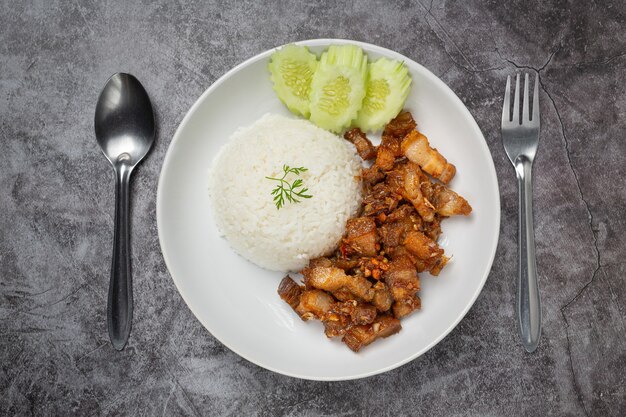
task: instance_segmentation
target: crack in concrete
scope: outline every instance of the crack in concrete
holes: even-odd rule
[[[613,56],[607,57],[603,59],[594,61],[585,61],[571,64],[567,64],[563,66],[570,66],[580,67],[598,65],[603,65],[607,64],[612,61],[617,60],[622,57],[626,56],[626,52],[624,52]]]
[[[84,284],[81,285],[73,291],[60,299],[48,305],[45,305],[45,307],[51,307],[62,302],[66,300],[77,293],[79,291],[86,285]]]
[[[553,51],[551,53],[544,64],[538,68],[531,66],[524,65],[520,65],[513,61],[507,58],[502,55],[497,47],[495,47],[495,51],[499,58],[509,63],[519,69],[527,69],[532,70],[538,73],[546,69],[545,68],[549,65],[553,58],[562,48],[562,39],[558,44],[557,48]]]
[[[303,404],[305,404],[316,400],[316,398],[309,398],[296,402],[295,404],[286,406],[282,408],[288,408],[289,413],[290,412],[292,412],[296,409]]]
[[[31,69],[38,59],[39,58],[35,58],[27,67],[25,70],[25,72],[27,72]]]
[[[175,390],[176,386],[176,384],[174,384],[170,390],[170,391],[165,401],[162,413],[162,417],[164,417],[166,414],[167,407],[170,399],[172,395]]]
[[[571,169],[582,201],[585,206],[588,216],[589,225],[593,238],[593,242],[596,259],[596,265],[590,280],[581,288],[573,298],[560,308],[560,312],[566,325],[566,331],[567,349],[574,386],[578,399],[584,411],[586,416],[589,416],[589,412],[586,407],[583,398],[579,383],[578,383],[574,369],[571,348],[571,343],[569,335],[569,324],[565,314],[565,310],[580,297],[585,290],[592,284],[601,268],[601,259],[597,234],[593,227],[594,220],[593,215],[588,202],[585,198],[581,187],[578,174],[572,162],[570,151],[569,142],[567,138],[566,131],[562,118],[554,100],[539,77],[539,81],[542,88],[548,97],[554,108],[560,125],[565,146],[566,155]]]
[[[558,44],[557,48],[552,52],[547,60],[537,71],[538,72],[540,72],[545,69],[552,60],[555,55],[561,50],[562,46],[562,39],[561,39]]]
[[[570,368],[571,373],[575,392],[578,400],[586,416],[589,417],[590,415],[585,405],[580,387],[578,382],[576,376],[573,363],[571,347],[571,343],[569,335],[569,324],[567,320],[566,316],[564,312],[564,308],[560,308],[560,312],[566,326],[566,337],[567,345],[566,345]],[[595,277],[595,271],[594,274]]]
[[[87,285],[84,283],[70,293],[66,295],[60,299],[51,303],[45,303],[36,305],[27,309],[21,310],[15,310],[6,317],[6,319],[10,318],[18,314],[24,314],[39,315],[32,313],[32,311],[41,308],[48,308],[60,303],[64,301],[75,294]]]
[[[75,360],[75,364],[76,364],[82,360],[89,356],[93,353],[97,351],[109,343],[110,342],[104,342],[98,346],[97,347],[82,355],[77,359]]]
[[[613,290],[612,285],[607,285],[611,297],[610,301],[613,305],[618,313],[622,313],[619,315],[620,323],[623,325],[621,330],[623,333],[626,327],[625,320],[626,314],[623,314],[622,310],[619,304],[615,302],[618,297]],[[600,270],[604,276],[604,277],[608,282],[609,278],[606,272],[606,265],[602,265]]]
[[[426,11],[423,17],[426,23],[433,32],[437,38],[442,44],[445,52],[455,65],[470,73],[480,73],[488,71],[503,69],[505,67],[494,67],[483,69],[477,69],[476,65],[474,64],[468,59],[443,26],[431,12],[432,6],[432,1],[428,8],[420,1],[417,3]],[[431,17],[439,27],[440,30],[445,34],[449,41],[454,46],[459,54],[471,68],[457,61],[454,56],[450,53],[446,47],[447,43],[439,34],[430,22],[427,16]]]
[[[454,66],[454,64],[450,65],[443,73],[437,75],[439,79],[440,78],[443,78]]]
[[[551,62],[554,56],[562,49],[563,45],[561,40],[558,45],[558,46],[550,55],[546,62],[542,66],[538,68],[531,66],[517,64],[517,63],[507,58],[502,55],[497,47],[495,47],[495,51],[500,59],[509,63],[519,69],[529,69],[534,71],[539,72],[543,71]],[[619,54],[602,59],[594,61],[589,61],[577,62],[570,64],[561,64],[562,67],[580,67],[598,65],[604,65],[621,58],[626,56],[626,52],[624,52]]]
[[[196,417],[200,417],[201,415],[193,402],[192,402],[190,397],[187,392],[183,387],[175,376],[168,370],[167,372],[181,391],[181,393],[185,399],[189,404]]]
[[[74,1],[76,8],[77,12],[78,11],[91,35],[92,37],[95,33],[91,26],[87,20],[84,14],[81,9],[79,2],[76,0]]]
[[[590,208],[589,202],[585,198],[580,184],[579,175],[574,166],[571,157],[569,143],[566,133],[565,127],[558,109],[554,100],[548,91],[540,77],[539,79],[540,85],[550,100],[555,110],[562,131],[562,135],[565,143],[565,149],[568,162],[574,176],[578,191],[581,199],[586,209],[588,217],[588,223],[594,239],[593,243],[596,256],[596,266],[592,278],[581,290],[576,296],[562,307],[563,310],[579,297],[582,292],[593,282],[593,278],[601,268],[601,256],[598,244],[598,238],[597,233],[593,226],[594,222],[593,214]]]
[[[476,70],[476,66],[467,58],[460,48],[452,38],[443,25],[439,21],[431,12],[432,4],[431,2],[431,6],[427,10],[427,15],[431,16],[432,18],[456,49],[461,57],[462,57],[469,66]],[[425,19],[430,28],[434,30],[434,29],[427,20],[425,15]],[[420,5],[425,8],[425,7],[420,1]]]

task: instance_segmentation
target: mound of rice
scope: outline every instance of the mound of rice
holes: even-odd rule
[[[353,145],[341,138],[314,125],[308,121],[267,114],[249,127],[239,129],[221,149],[213,162],[209,177],[209,190],[218,229],[236,252],[263,268],[279,271],[296,271],[305,267],[310,259],[330,253],[335,249],[345,230],[346,221],[356,213],[361,201],[361,184],[357,177],[360,173],[361,163]],[[278,183],[264,177],[282,177],[284,164],[293,167],[304,167],[309,170],[299,175],[312,198],[302,200],[298,204],[286,202],[279,211],[275,206],[271,192]],[[298,177],[290,174],[286,179],[292,181]]]

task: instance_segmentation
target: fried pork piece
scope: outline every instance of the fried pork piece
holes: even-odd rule
[[[435,149],[431,147],[426,136],[413,129],[402,141],[402,152],[408,159],[417,164],[426,172],[446,184],[453,178],[456,172],[455,166],[451,164]]]
[[[401,145],[402,136],[398,136],[386,134],[383,133],[381,137],[381,143],[380,147],[389,151],[394,158],[398,158],[402,156],[402,152]]]
[[[426,263],[415,256],[408,251],[405,246],[401,245],[388,249],[388,254],[392,261],[409,260],[415,269],[417,273],[419,273],[427,270],[428,266]]]
[[[403,198],[393,190],[385,183],[377,183],[365,196],[362,203],[364,208],[363,215],[366,216],[375,216],[381,213],[387,214],[393,211],[397,207],[399,202]]]
[[[277,291],[280,297],[286,302],[295,310],[299,304],[301,295],[303,291],[303,287],[299,285],[288,275],[282,279],[280,283]]]
[[[401,140],[408,132],[407,127],[411,125],[412,117],[409,112],[410,121],[404,120],[404,116],[399,116],[391,122],[387,126],[383,131],[381,138],[381,143],[378,149],[376,157],[375,165],[379,167],[384,171],[388,171],[394,168],[394,164],[397,158],[402,156]],[[413,128],[415,127],[414,121],[412,122]],[[396,124],[392,126],[395,120]]]
[[[320,257],[312,259],[311,259],[308,266],[309,268],[320,267],[332,267],[334,263],[333,261],[328,258],[324,257]]]
[[[349,330],[352,326],[348,317],[346,316],[339,315],[337,316],[323,321],[325,331],[324,332],[328,338],[332,338],[342,336]]]
[[[433,187],[433,194],[432,201],[438,214],[442,216],[447,217],[454,215],[469,215],[473,209],[468,202],[461,196],[452,190],[440,184],[435,184]]]
[[[344,335],[349,329],[355,325],[362,325],[372,323],[376,317],[377,311],[373,305],[352,300],[350,301],[334,303],[331,308],[322,319],[325,327],[325,335],[330,338]]]
[[[428,223],[423,223],[419,230],[421,231],[436,242],[441,234],[441,227],[440,222],[441,220],[439,216],[440,215],[436,215],[433,221]]]
[[[385,315],[383,316],[379,316],[372,324],[366,325],[357,325],[348,330],[342,340],[349,348],[355,352],[357,352],[363,347],[370,344],[379,338],[387,337],[400,331],[401,327],[400,320],[390,316]]]
[[[376,308],[380,312],[384,312],[388,311],[391,307],[394,301],[390,291],[388,287],[382,282],[379,282],[373,285],[374,291],[374,296],[371,302]]]
[[[442,248],[440,248],[438,244],[423,233],[419,231],[412,231],[407,234],[403,243],[408,251],[420,259],[427,261],[436,258],[442,257],[444,252]]]
[[[396,317],[402,317],[409,314],[420,306],[419,302],[416,302],[416,294],[420,287],[419,278],[416,271],[416,267],[408,257],[402,257],[392,260],[389,270],[385,274],[385,281],[389,287],[392,295],[395,301],[392,308]]]
[[[431,202],[423,196],[421,183],[424,178],[418,165],[412,162],[409,162],[403,166],[402,173],[404,177],[403,186],[403,197],[410,201],[423,219],[427,222],[433,221],[435,213],[435,208]],[[427,177],[425,181],[429,181]]]
[[[403,245],[399,245],[388,250],[389,255],[393,261],[402,260],[406,261],[407,259],[413,265],[417,273],[428,271],[433,275],[438,275],[449,259],[449,258],[443,255],[443,251],[441,252],[441,256],[434,256],[430,258],[423,259],[408,250],[407,246]]]
[[[349,219],[346,224],[346,237],[342,240],[347,247],[345,249],[349,255],[356,254],[360,256],[376,256],[377,252],[377,234],[375,220],[370,217],[356,217],[358,218]]]
[[[384,247],[388,251],[397,246],[402,245],[408,232],[414,230],[421,230],[423,222],[412,205],[404,204],[388,215],[383,223],[378,229],[380,240]]]
[[[368,168],[363,168],[362,172],[361,177],[366,187],[367,186],[371,186],[384,180],[385,176],[384,172],[382,171],[380,167],[375,164]]]
[[[361,299],[352,293],[349,289],[342,287],[335,291],[332,291],[332,294],[337,300],[342,301],[348,301],[353,300],[358,301],[362,301]]]
[[[385,218],[385,222],[400,222],[406,220],[411,220],[411,224],[422,224],[423,222],[419,217],[414,207],[410,204],[402,204]]]
[[[399,194],[413,205],[421,217],[428,222],[433,221],[435,213],[435,208],[425,196],[422,191],[423,184],[430,183],[430,179],[424,174],[418,165],[410,161],[404,161],[396,164],[395,168],[387,173],[385,183],[390,192],[394,192]],[[430,185],[428,185],[424,188],[430,189]]]
[[[397,301],[393,305],[393,313],[396,318],[400,318],[404,317],[421,308],[421,301],[419,296],[415,295],[411,297],[407,297]]]
[[[321,290],[315,290],[306,290],[302,292],[299,303],[295,310],[303,320],[320,319],[331,309],[332,305],[335,301],[331,295]]]
[[[416,127],[416,123],[412,116],[411,112],[403,111],[400,113],[386,125],[383,131],[383,136],[389,136],[394,137],[400,139],[404,138],[409,132],[413,131]]]
[[[411,297],[420,289],[420,282],[414,265],[408,257],[400,257],[391,261],[389,270],[385,272],[385,282],[388,286],[395,301]]]
[[[387,264],[383,262],[385,258],[382,256],[378,256],[374,257],[363,257],[359,259],[359,268],[356,272],[363,275],[367,278],[369,278],[379,281],[382,277],[382,272],[388,268]]]
[[[375,165],[379,168],[384,171],[388,171],[393,169],[396,157],[393,151],[390,147],[385,145],[382,142],[380,146],[379,146],[376,158]]]
[[[373,296],[370,303],[379,311],[382,312],[388,311],[391,307],[394,301],[388,288],[383,282],[379,282],[373,285]],[[351,301],[364,302],[361,298],[356,296],[349,290],[345,288],[340,288],[339,290],[331,292],[334,298],[340,301]]]
[[[380,167],[383,171],[388,171],[394,168],[394,166],[398,159],[403,157],[402,148],[401,146],[402,136],[398,136],[382,133],[381,139],[381,143],[378,148],[375,165]]]
[[[344,138],[354,144],[359,155],[365,161],[373,159],[376,157],[376,148],[366,136],[359,128],[354,128],[344,133]]]
[[[346,275],[342,269],[331,267],[317,267],[313,268],[306,268],[301,272],[304,276],[304,281],[307,288],[316,288],[331,292],[334,292],[343,288],[348,290],[357,297],[367,301],[371,301],[374,295],[372,288],[372,283],[362,276],[356,276]]]
[[[332,265],[319,265],[322,266],[334,266],[341,269],[345,271],[349,271],[359,266],[359,260],[355,258],[344,258],[341,256],[332,259]],[[308,266],[311,267],[311,264]]]
[[[359,325],[372,323],[376,317],[377,311],[373,305],[366,303],[360,303],[354,300],[343,302],[337,302],[333,304],[328,313],[328,315],[336,314],[348,316],[353,324]]]
[[[442,256],[442,257],[436,259],[435,264],[429,267],[429,271],[431,275],[438,276],[441,271],[445,265],[446,265],[449,260],[450,259],[446,256]]]
[[[421,306],[419,298],[416,293],[420,290],[420,281],[414,266],[408,258],[401,258],[392,262],[392,267],[389,271],[386,281],[391,290],[391,294],[395,301],[392,307],[394,316],[399,318],[404,317],[410,314]]]
[[[312,290],[304,290],[302,286],[298,285],[290,276],[285,276],[281,282],[278,289],[278,293],[281,298],[290,305],[303,320],[309,320],[313,318],[319,319],[327,313],[335,301],[331,295],[323,291],[314,289]]]

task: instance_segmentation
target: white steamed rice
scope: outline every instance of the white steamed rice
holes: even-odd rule
[[[267,114],[249,127],[239,129],[219,151],[210,170],[209,187],[213,210],[219,230],[236,252],[263,268],[280,271],[296,271],[305,267],[310,259],[330,253],[335,249],[345,230],[346,221],[356,213],[361,201],[361,184],[357,177],[360,173],[361,164],[353,145],[341,138],[314,125],[308,121]],[[312,197],[296,204],[288,202],[278,211],[270,193],[278,183],[264,177],[282,177],[284,164],[294,167],[306,167],[309,171],[299,174]],[[291,173],[287,178],[293,181],[296,177]]]

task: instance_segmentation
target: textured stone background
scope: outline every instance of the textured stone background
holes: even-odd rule
[[[1,1],[0,13],[0,415],[233,415],[348,416],[419,415],[484,416],[626,415],[625,266],[626,136],[626,5],[621,1],[453,1],[325,3],[176,1]],[[303,381],[277,375],[244,361],[217,342],[193,317],[177,292],[163,262],[158,243],[155,216],[157,178],[169,141],[187,109],[208,86],[234,65],[266,49],[292,41],[321,37],[351,38],[391,48],[418,61],[442,78],[465,102],[484,132],[498,172],[502,202],[502,227],[496,259],[489,280],[470,313],[448,337],[422,357],[394,371],[360,381],[329,383]],[[134,174],[132,219],[135,319],[129,346],[119,354],[108,343],[105,316],[112,235],[113,187],[111,168],[97,147],[93,132],[93,112],[98,93],[108,77],[116,71],[133,72],[147,87],[157,112],[159,130],[155,148]],[[535,207],[537,251],[544,316],[543,340],[536,354],[526,354],[519,344],[513,312],[516,265],[517,192],[515,176],[500,143],[499,122],[505,76],[519,69],[541,74],[542,138],[535,166]]]

